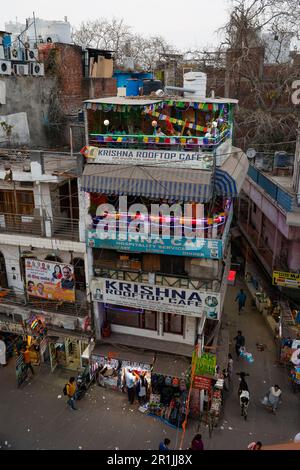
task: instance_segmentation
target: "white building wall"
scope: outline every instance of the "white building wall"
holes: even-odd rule
[[[17,292],[23,292],[24,288],[23,285],[23,281],[21,277],[20,265],[19,260],[19,246],[9,246],[0,244],[0,250],[4,256],[6,269],[7,279],[9,288],[13,288]]]

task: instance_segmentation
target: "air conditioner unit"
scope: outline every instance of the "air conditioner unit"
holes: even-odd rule
[[[6,60],[0,60],[0,74],[3,75],[11,75],[12,71],[11,64],[11,62]]]
[[[14,71],[16,75],[28,75],[29,73],[29,68],[28,64],[14,64]]]
[[[10,48],[10,56],[11,60],[16,60],[23,61],[24,59],[24,50],[20,48]]]
[[[31,75],[36,76],[44,76],[44,64],[42,63],[36,62],[32,62],[30,65],[31,71]]]
[[[25,50],[26,60],[29,61],[36,61],[38,57],[38,50],[36,49],[29,49],[29,48]]]

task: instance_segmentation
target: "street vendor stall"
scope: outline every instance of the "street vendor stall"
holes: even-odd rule
[[[157,353],[151,376],[152,393],[150,397],[147,409],[149,415],[158,417],[168,424],[180,428],[186,417],[186,404],[188,395],[190,360],[184,357],[180,357],[167,355]]]

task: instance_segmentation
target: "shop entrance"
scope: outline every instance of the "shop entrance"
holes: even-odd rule
[[[88,342],[83,341],[73,338],[69,337],[63,338],[51,336],[49,339],[49,360],[52,373],[58,367],[76,371],[82,368],[82,364],[81,355],[88,345]]]

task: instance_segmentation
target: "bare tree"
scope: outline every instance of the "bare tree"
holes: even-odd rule
[[[146,37],[140,34],[133,33],[130,26],[126,25],[123,20],[114,18],[110,21],[101,18],[96,20],[86,22],[81,24],[78,30],[74,33],[73,38],[75,43],[84,47],[89,47],[107,49],[115,51],[115,59],[118,66],[122,66],[124,62],[125,57],[132,57],[137,67],[148,70],[153,69],[160,56],[162,53],[171,52],[175,50],[162,36],[156,36]]]
[[[246,146],[250,141],[263,142],[294,137],[296,132],[296,117],[289,104],[289,95],[292,81],[297,78],[297,69],[294,65],[289,53],[289,46],[292,36],[297,36],[298,32],[297,23],[300,19],[299,0],[233,0],[231,14],[228,22],[223,29],[224,40],[220,46],[221,51],[226,51],[226,72],[227,94],[240,99],[240,107],[236,117],[236,122],[238,129],[238,136],[242,137],[243,142]]]

